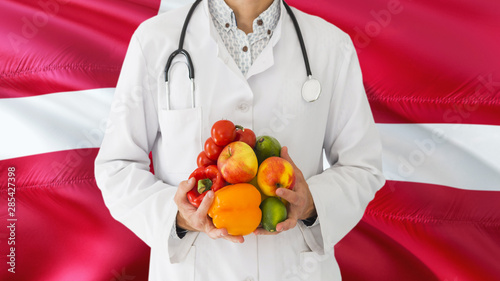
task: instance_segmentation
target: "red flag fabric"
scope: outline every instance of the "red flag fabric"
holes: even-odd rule
[[[443,1],[384,0],[318,1],[288,0],[289,4],[309,13],[317,15],[338,26],[350,35],[357,49],[368,97],[384,144],[383,161],[387,183],[370,204],[362,220],[335,248],[344,280],[500,280],[500,208],[500,148],[500,54],[500,3],[495,0],[470,1],[465,0]],[[191,2],[182,0],[167,1],[153,0],[135,1],[113,0],[90,1],[52,0],[28,1],[5,0],[0,3],[1,33],[0,49],[0,160],[0,280],[147,280],[149,249],[132,232],[111,218],[93,178],[93,162],[103,135],[110,102],[130,36],[140,22],[162,11]]]
[[[93,168],[93,161],[97,154],[97,149],[82,149],[55,152],[22,157],[2,161],[2,183],[7,183],[9,178],[15,178],[15,189],[9,189],[7,195],[3,190],[1,198],[15,198],[15,205],[8,209],[6,203],[1,218],[3,224],[14,225],[2,238],[2,280],[132,280],[126,278],[137,277],[133,280],[146,280],[149,257],[149,249],[137,237],[118,222],[112,219],[95,184]],[[7,172],[11,167],[14,175],[9,176]]]
[[[323,17],[349,33],[357,49],[364,76],[365,85],[374,116],[381,132],[384,148],[384,173],[389,180],[369,206],[360,224],[335,247],[344,280],[500,280],[500,269],[494,262],[500,258],[500,220],[497,203],[500,198],[500,167],[498,146],[500,118],[500,57],[497,51],[500,46],[500,37],[496,35],[500,29],[500,7],[498,1],[369,1],[356,0],[352,1],[293,1],[296,6]]]
[[[155,0],[131,1],[118,0],[92,1],[51,0],[31,1],[7,0],[0,3],[0,35],[0,112],[1,117],[0,164],[1,207],[0,212],[0,280],[147,280],[149,256],[149,248],[130,231],[111,217],[103,202],[101,194],[95,183],[93,164],[103,132],[112,94],[131,35],[140,22],[157,14],[160,2]]]

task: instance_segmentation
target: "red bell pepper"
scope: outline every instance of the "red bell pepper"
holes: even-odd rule
[[[222,176],[218,170],[216,165],[211,165],[204,167],[200,167],[193,171],[189,178],[195,178],[197,183],[187,194],[188,201],[194,206],[198,208],[207,192],[211,189],[215,192],[225,186],[225,182]]]

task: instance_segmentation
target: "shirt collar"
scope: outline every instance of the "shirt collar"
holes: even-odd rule
[[[279,20],[281,7],[280,4],[280,0],[274,0],[272,4],[253,21],[253,34],[260,33],[264,33],[270,36],[276,27]],[[237,28],[236,18],[232,9],[226,4],[224,0],[208,0],[208,6],[211,16],[217,21],[219,25],[223,27],[226,32]]]

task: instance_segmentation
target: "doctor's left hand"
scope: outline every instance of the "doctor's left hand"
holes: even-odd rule
[[[304,220],[313,216],[316,214],[313,198],[308,185],[301,171],[295,164],[289,155],[287,147],[283,147],[281,151],[281,157],[283,158],[292,164],[296,177],[296,182],[293,191],[285,188],[278,188],[276,191],[276,195],[288,201],[288,218],[284,221],[276,225],[276,232],[269,232],[262,228],[255,229],[254,234],[259,235],[275,234],[292,229],[296,226],[298,220]]]
[[[195,231],[204,232],[213,239],[222,238],[235,243],[242,243],[245,239],[241,236],[235,236],[229,235],[226,229],[218,229],[213,225],[212,221],[208,216],[208,210],[214,199],[214,192],[209,190],[198,208],[194,207],[187,199],[187,194],[194,186],[196,182],[195,178],[192,178],[186,181],[182,181],[179,185],[176,193],[174,197],[174,201],[178,207],[178,211],[176,220],[177,226],[190,231]]]

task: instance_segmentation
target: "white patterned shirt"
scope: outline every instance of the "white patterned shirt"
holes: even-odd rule
[[[253,21],[253,32],[248,34],[237,28],[236,18],[232,9],[226,4],[224,0],[208,0],[208,6],[213,22],[227,49],[241,71],[245,75],[252,64],[258,56],[267,45],[277,25],[280,14],[280,9],[279,0],[275,0],[272,4]]]

